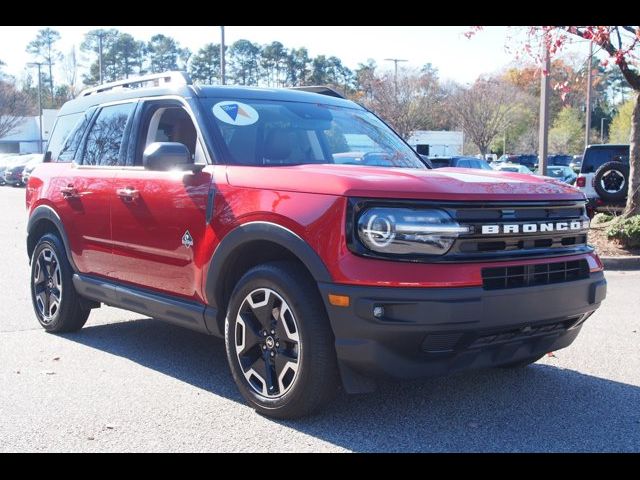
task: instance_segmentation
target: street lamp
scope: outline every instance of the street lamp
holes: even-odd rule
[[[43,153],[43,133],[42,118],[43,114],[42,101],[41,76],[41,67],[46,63],[38,62],[31,62],[26,65],[32,67],[37,67],[38,71],[38,93],[39,115],[39,153]]]
[[[226,81],[225,76],[225,37],[224,26],[220,26],[221,31],[220,54],[220,73],[221,85],[225,85]]]
[[[402,59],[392,58],[383,59],[386,61],[390,61],[394,62],[394,93],[396,97],[397,95],[397,84],[398,64],[400,62],[406,62],[409,60]]]

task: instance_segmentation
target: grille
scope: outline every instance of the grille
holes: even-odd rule
[[[492,290],[518,288],[536,285],[542,285],[560,283],[578,280],[588,278],[589,274],[589,266],[585,259],[578,260],[530,265],[486,268],[482,269],[483,288],[487,290]]]

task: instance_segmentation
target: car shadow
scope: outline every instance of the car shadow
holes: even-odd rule
[[[575,371],[543,364],[536,364],[520,370],[493,369],[411,382],[383,382],[376,393],[365,395],[341,395],[320,414],[303,419],[276,422],[350,450],[359,451],[434,451],[640,451],[640,387],[583,374]],[[210,392],[243,403],[228,370],[223,341],[152,319],[85,327],[78,333],[62,335],[67,339],[122,357]]]

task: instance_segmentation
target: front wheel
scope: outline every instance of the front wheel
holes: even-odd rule
[[[280,418],[292,418],[307,415],[320,408],[334,396],[338,383],[338,372],[333,337],[325,310],[313,281],[305,271],[294,263],[286,262],[271,262],[253,268],[242,277],[232,293],[225,323],[225,339],[228,359],[234,379],[243,397],[257,411],[268,416]]]

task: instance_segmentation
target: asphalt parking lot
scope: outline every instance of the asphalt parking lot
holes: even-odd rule
[[[609,272],[609,295],[604,305],[586,324],[574,345],[519,371],[491,370],[416,382],[384,384],[376,394],[360,396],[341,395],[327,410],[312,418],[293,421],[273,421],[260,416],[244,405],[228,370],[222,341],[114,308],[95,309],[84,329],[76,334],[53,335],[43,332],[34,317],[28,292],[28,261],[25,250],[25,226],[24,189],[0,187],[0,250],[5,255],[0,274],[0,452],[21,451],[368,451],[482,451],[640,451],[640,272]]]

